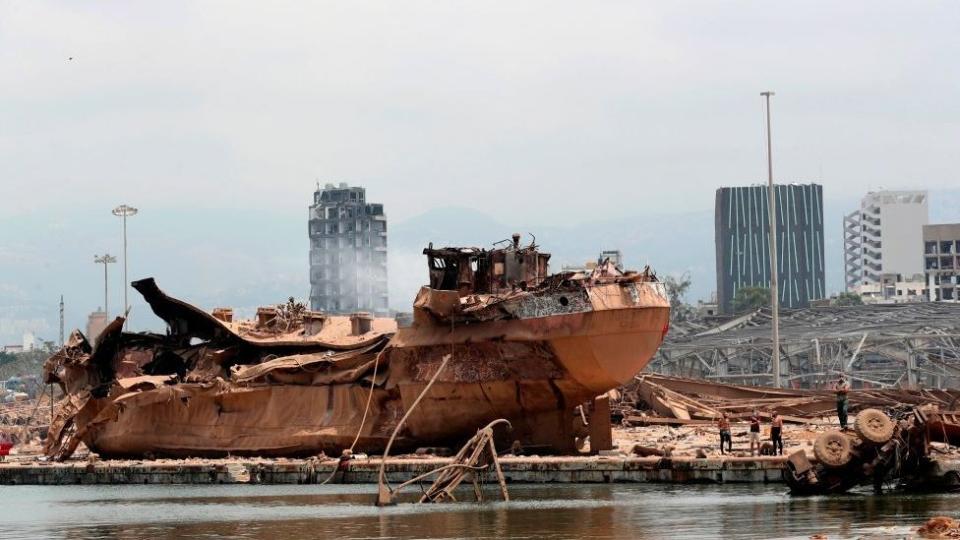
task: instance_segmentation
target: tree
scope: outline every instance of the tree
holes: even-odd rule
[[[843,292],[838,294],[835,301],[835,305],[840,306],[850,306],[863,305],[863,301],[861,297],[857,294],[853,292]]]
[[[732,303],[733,310],[737,313],[756,310],[762,307],[766,307],[770,305],[770,289],[763,287],[744,287],[737,290],[733,298]]]
[[[668,275],[662,279],[670,302],[671,310],[671,320],[675,321],[687,319],[692,314],[692,309],[685,301],[685,296],[691,284],[691,280],[687,272],[678,277]]]

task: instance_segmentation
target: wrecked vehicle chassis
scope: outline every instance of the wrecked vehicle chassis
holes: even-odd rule
[[[820,434],[814,442],[814,451],[817,461],[812,463],[802,450],[789,455],[783,471],[783,477],[793,495],[816,495],[842,493],[861,485],[872,485],[878,492],[891,483],[908,490],[955,490],[960,487],[960,472],[943,468],[943,463],[936,458],[933,443],[942,443],[960,447],[960,412],[940,412],[934,405],[914,408],[907,416],[895,421],[878,409],[865,409],[859,413],[852,432],[831,431]]]

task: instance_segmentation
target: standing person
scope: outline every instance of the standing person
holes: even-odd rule
[[[847,430],[847,425],[848,397],[849,385],[841,373],[834,387],[836,394],[836,408],[841,430]]]
[[[13,446],[13,440],[11,436],[5,431],[0,431],[0,461],[5,461],[7,455],[8,456],[10,451]]]
[[[749,434],[750,448],[751,456],[755,456],[755,451],[759,451],[760,445],[761,420],[758,411],[754,410],[752,415],[749,420],[750,425]]]
[[[783,421],[776,411],[772,412],[771,425],[771,441],[773,445],[775,456],[779,451],[779,455],[783,455],[783,446],[782,433]]]
[[[726,413],[722,413],[720,418],[718,420],[718,424],[720,435],[720,448],[721,454],[724,454],[724,441],[727,442],[728,451],[732,452],[732,444],[731,427],[730,422]]]

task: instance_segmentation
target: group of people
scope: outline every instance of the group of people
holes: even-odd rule
[[[783,441],[782,436],[783,420],[775,410],[770,417],[770,441],[772,445],[773,453],[783,455]],[[755,409],[749,419],[749,436],[751,457],[761,450],[761,414]],[[724,455],[727,451],[732,452],[732,437],[730,420],[727,413],[722,413],[718,421],[718,425],[720,433],[720,452]],[[726,442],[726,451],[724,446]]]
[[[847,430],[848,414],[848,394],[850,387],[842,374],[834,385],[834,390],[836,394],[836,409],[841,430]],[[770,440],[774,455],[783,455],[783,420],[775,410],[771,413]],[[754,410],[749,420],[749,435],[751,456],[755,455],[761,448],[760,436],[761,432],[761,417],[758,411]],[[732,437],[730,420],[726,413],[722,413],[717,422],[720,434],[720,453],[732,452]],[[726,442],[726,451],[724,446]]]

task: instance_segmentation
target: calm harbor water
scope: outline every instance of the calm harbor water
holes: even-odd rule
[[[500,502],[417,505],[407,502],[384,509],[373,507],[374,486],[231,486],[127,486],[3,487],[0,509],[0,538],[136,539],[195,538],[211,539],[232,538],[269,539],[296,538],[618,538],[658,539],[713,538],[806,538],[818,532],[833,538],[902,538],[932,515],[960,515],[960,495],[853,494],[839,497],[789,498],[782,487],[754,486],[584,485],[511,486],[511,503]]]

